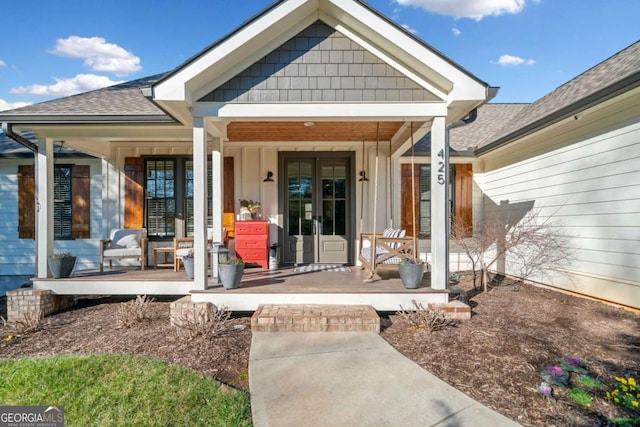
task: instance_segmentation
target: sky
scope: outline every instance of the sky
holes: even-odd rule
[[[272,0],[95,0],[88,1],[68,0],[0,0],[3,17],[0,50],[0,111],[66,96],[169,71],[230,32],[271,4]],[[427,43],[483,81],[501,88],[493,102],[532,102],[640,39],[640,0],[368,0],[368,4]]]

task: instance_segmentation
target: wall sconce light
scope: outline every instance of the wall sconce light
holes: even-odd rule
[[[365,170],[361,170],[359,174],[361,178],[360,177],[359,181],[369,181],[369,179],[366,175],[366,171]]]
[[[263,181],[264,182],[272,182],[274,181],[272,177],[273,177],[273,172],[269,171],[268,170],[266,177]]]

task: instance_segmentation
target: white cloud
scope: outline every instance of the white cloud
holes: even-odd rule
[[[13,102],[13,103],[0,99],[0,111],[3,111],[10,110],[23,107],[28,105],[32,104],[28,102]]]
[[[5,67],[6,65],[6,63],[4,61],[0,60],[0,67]]]
[[[417,33],[417,30],[412,28],[406,24],[402,24],[401,26],[410,33],[415,34]]]
[[[49,85],[43,85],[35,84],[28,86],[22,86],[10,89],[10,93],[15,94],[25,94],[47,96],[56,96],[56,97],[73,95],[79,93],[102,88],[123,82],[121,81],[114,81],[107,77],[91,74],[79,74],[72,78],[54,78],[56,83]]]
[[[531,65],[535,63],[535,60],[531,59],[526,59],[516,56],[505,54],[500,57],[498,61],[491,61],[492,64],[496,64],[504,66],[508,66],[513,65],[515,66],[520,65]]]
[[[395,0],[399,5],[421,7],[427,11],[439,14],[453,16],[457,19],[462,18],[471,18],[479,21],[486,16],[508,14],[516,14],[522,11],[526,4],[527,0]],[[540,0],[534,0],[535,3]]]
[[[454,36],[458,36],[461,35],[461,31],[457,28],[453,27],[455,28],[452,28],[452,32]]]
[[[73,58],[84,58],[84,65],[90,68],[94,71],[107,72],[120,77],[134,73],[142,69],[140,65],[140,58],[134,55],[130,52],[115,44],[107,43],[105,39],[100,37],[95,37],[87,38],[75,36],[71,36],[65,39],[58,39],[55,48],[50,52],[58,55]]]

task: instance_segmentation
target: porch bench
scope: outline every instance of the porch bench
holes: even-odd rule
[[[100,271],[103,272],[105,259],[109,261],[109,268],[113,268],[112,260],[133,259],[138,259],[141,263],[141,270],[144,271],[148,256],[147,251],[147,233],[145,228],[139,229],[115,229],[111,230],[110,238],[100,240]]]
[[[407,236],[405,230],[393,229],[388,228],[382,233],[361,233],[359,245],[360,250],[359,257],[361,264],[361,269],[367,268],[374,272],[381,265],[397,265],[404,260],[415,259],[417,256],[417,240],[415,237]],[[374,240],[375,235],[375,250],[373,250]],[[372,257],[372,250],[375,255]]]

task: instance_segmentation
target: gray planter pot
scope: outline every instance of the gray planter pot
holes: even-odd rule
[[[241,281],[244,270],[244,264],[219,264],[219,277],[222,284],[225,289],[234,289],[238,288]]]
[[[76,263],[77,257],[52,258],[50,256],[48,259],[48,266],[50,271],[54,278],[64,278],[69,277],[74,268]]]
[[[192,257],[183,257],[182,260],[187,276],[192,279],[194,278],[194,258]]]
[[[415,289],[419,288],[423,278],[424,272],[424,264],[399,264],[399,274],[402,281],[406,288],[411,289]]]

